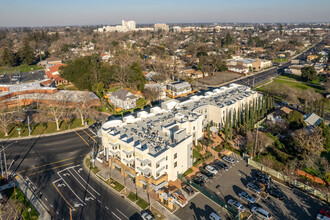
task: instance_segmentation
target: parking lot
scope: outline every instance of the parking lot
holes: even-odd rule
[[[210,180],[206,182],[205,186],[209,191],[213,192],[226,202],[230,199],[234,199],[246,206],[248,213],[247,202],[239,198],[238,194],[242,189],[254,197],[256,201],[262,208],[271,213],[274,219],[315,219],[319,209],[327,207],[321,201],[310,196],[296,189],[292,189],[277,183],[276,184],[284,194],[284,198],[282,201],[266,194],[262,196],[254,193],[244,186],[253,179],[258,170],[248,165],[244,160],[240,160],[235,166],[229,166],[229,171],[224,171],[224,170],[217,174]]]
[[[209,216],[213,211],[223,219],[231,219],[224,209],[223,209],[217,204],[205,196],[201,193],[197,192],[195,192],[196,195],[190,200],[186,206],[175,211],[174,213],[178,218],[188,220],[205,220],[209,219]]]

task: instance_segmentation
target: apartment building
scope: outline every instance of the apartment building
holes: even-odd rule
[[[169,30],[169,25],[168,25],[164,23],[156,23],[158,24],[154,24],[154,31],[157,31],[155,32],[159,31],[163,31],[168,32]]]
[[[110,168],[118,169],[122,174],[135,180],[137,185],[145,188],[150,187],[156,191],[167,185],[168,181],[177,179],[177,175],[183,173],[193,165],[193,144],[197,144],[197,141],[203,138],[203,131],[209,122],[211,122],[220,128],[225,125],[225,121],[229,114],[238,114],[247,104],[260,97],[255,91],[251,91],[248,87],[235,84],[232,84],[228,87],[221,87],[208,92],[203,96],[193,96],[188,100],[180,103],[178,100],[172,100],[162,103],[161,107],[150,108],[150,112],[142,111],[137,113],[136,117],[132,115],[125,117],[121,120],[114,120],[106,122],[101,129],[104,158],[109,161]]]

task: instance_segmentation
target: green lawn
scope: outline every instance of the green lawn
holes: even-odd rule
[[[128,196],[126,197],[133,202],[135,202],[137,199],[137,197],[135,193],[131,192],[130,192]]]
[[[0,67],[0,72],[1,74],[8,73],[8,74],[13,73],[23,72],[27,72],[35,70],[44,69],[41,67],[36,66],[38,65],[29,65],[31,66],[25,65],[19,65],[21,66],[9,67]]]
[[[315,90],[317,92],[322,93],[323,89],[321,86],[315,85],[308,85],[304,83],[296,81],[290,81],[282,80],[277,78],[273,80],[276,83],[282,85],[286,85],[293,88],[304,90],[306,90],[310,88]],[[269,84],[265,86],[272,86],[273,83]]]
[[[25,196],[21,191],[19,188],[15,187],[15,191],[14,188],[10,188],[5,190],[6,196],[7,194],[10,198],[10,199],[14,204],[18,210],[22,215],[24,219],[35,220],[33,219],[38,219],[39,215],[37,211],[34,208],[29,202]],[[28,210],[31,209],[30,213],[29,214]],[[16,200],[15,197],[15,193],[13,192],[16,192]]]
[[[149,203],[142,199],[143,198],[138,197],[138,202],[136,203],[140,208],[144,210],[145,209],[149,206]]]
[[[33,124],[30,126],[31,130],[31,135],[38,135],[43,134],[54,133],[58,132],[56,128],[56,123],[54,122],[49,122],[45,125],[41,124]],[[27,125],[20,125],[14,124],[9,127],[9,137],[18,137],[19,135],[17,129],[17,128],[21,128],[21,132],[20,130],[21,135],[19,136],[28,136],[28,129]],[[81,124],[81,119],[78,118],[71,121],[63,121],[60,125],[60,130],[58,131],[63,131],[80,127],[84,127]],[[0,132],[0,138],[4,138],[5,137],[3,132],[1,130]],[[94,124],[93,120],[87,120],[88,124],[89,125]]]
[[[277,77],[277,79],[292,80],[299,82],[305,83],[301,77],[297,75],[293,74],[282,74],[282,75]],[[317,76],[317,79],[313,81],[307,83],[319,85],[322,82],[327,78],[324,76]]]

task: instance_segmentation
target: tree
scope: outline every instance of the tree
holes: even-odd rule
[[[233,43],[233,39],[230,33],[228,31],[225,38],[225,44],[228,45],[232,44]]]
[[[80,102],[76,102],[74,105],[74,111],[75,115],[81,119],[81,125],[84,125],[84,123],[88,117],[92,116],[93,110],[93,103],[89,92],[86,91],[86,92],[81,93],[81,92],[77,94],[80,98]]]
[[[309,156],[315,155],[319,155],[322,150],[323,152],[324,146],[324,139],[322,136],[322,130],[320,127],[316,127],[312,130],[312,134],[309,134],[307,130],[306,129],[302,129],[296,130],[293,134],[294,145],[294,149],[299,153],[303,155],[305,158]]]
[[[32,47],[31,47],[29,42],[27,38],[26,37],[23,41],[23,45],[20,49],[18,53],[21,61],[24,64],[30,65],[31,64],[35,61],[34,53]]]
[[[281,36],[283,33],[283,25],[281,24],[279,26],[279,30]]]
[[[144,96],[145,96],[147,101],[151,103],[155,101],[159,100],[160,96],[160,89],[157,87],[148,87],[144,89]]]
[[[14,122],[15,116],[15,112],[11,112],[7,105],[3,103],[0,103],[0,128],[5,135],[6,136],[8,136],[9,129],[9,125]]]
[[[317,77],[317,73],[314,67],[315,66],[310,66],[306,67],[303,67],[301,70],[301,77],[304,81],[309,82],[315,80],[316,80]]]
[[[289,128],[294,130],[304,128],[306,125],[304,121],[303,120],[303,115],[297,111],[291,111],[285,118],[289,126]]]
[[[0,56],[0,64],[4,66],[14,66],[16,63],[16,59],[15,55],[12,50],[11,50],[7,48],[3,48],[2,52]]]

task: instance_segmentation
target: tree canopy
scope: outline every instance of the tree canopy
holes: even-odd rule
[[[303,67],[301,70],[301,76],[303,80],[308,82],[311,81],[316,80],[317,76],[317,73],[314,67],[313,66],[309,66],[307,67]]]

